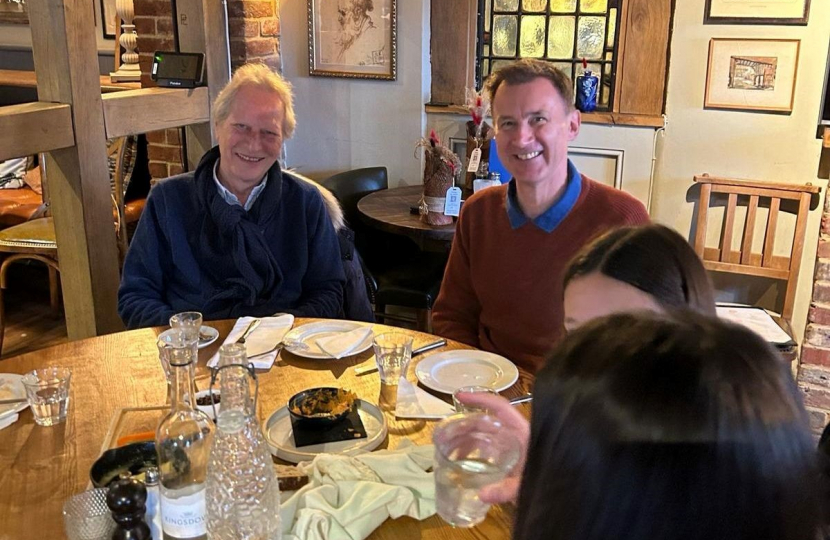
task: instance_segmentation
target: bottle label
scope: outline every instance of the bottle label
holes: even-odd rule
[[[460,187],[450,187],[446,193],[444,214],[448,216],[458,216],[460,212],[461,198],[462,193]]]
[[[166,535],[184,539],[202,536],[207,534],[206,519],[205,489],[202,489],[193,494],[175,498],[161,495],[161,508],[162,528]]]

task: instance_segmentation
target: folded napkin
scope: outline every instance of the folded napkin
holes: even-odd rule
[[[11,414],[0,418],[0,430],[4,429],[14,423],[18,420],[19,416],[18,414]]]
[[[263,317],[259,325],[246,340],[246,351],[249,359],[256,369],[270,369],[273,365],[280,350],[271,350],[282,341],[285,335],[291,328],[294,322],[294,315],[284,314],[276,317]],[[235,343],[255,319],[254,317],[241,317],[237,321],[223,344]],[[217,367],[219,359],[218,351],[208,362],[208,367]],[[267,354],[257,355],[266,351],[272,351]]]
[[[336,359],[340,359],[350,354],[362,343],[363,343],[372,332],[371,327],[361,327],[354,330],[346,332],[338,333],[334,335],[321,338],[315,340],[315,344],[325,353]]]
[[[299,468],[309,476],[309,483],[283,500],[280,510],[284,540],[363,540],[388,518],[395,519],[405,515],[422,521],[435,513],[435,489],[432,469],[434,446],[406,446],[393,451],[380,451],[353,457],[320,453],[312,462],[300,464]]]
[[[453,406],[419,388],[401,376],[398,386],[395,414],[396,418],[414,418],[441,419],[456,412]]]

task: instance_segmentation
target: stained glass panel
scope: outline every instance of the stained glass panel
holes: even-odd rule
[[[551,12],[560,13],[571,13],[575,12],[576,8],[576,0],[551,0]]]
[[[571,16],[550,16],[548,35],[548,51],[547,56],[550,58],[573,58],[574,43],[575,17]]]
[[[540,13],[544,11],[547,7],[547,0],[522,0],[522,8],[524,12]]]
[[[602,58],[605,40],[605,17],[580,17],[578,23],[578,32],[576,56],[579,58],[598,59]]]
[[[492,48],[494,56],[506,56],[511,57],[516,55],[517,39],[517,16],[495,15],[494,19],[492,37]]]
[[[554,62],[553,65],[558,69],[564,72],[569,78],[573,79],[573,67],[572,63],[568,62]]]
[[[505,11],[510,11],[514,12],[518,10],[519,0],[495,0],[494,8],[496,12]]]
[[[545,52],[545,16],[523,16],[521,20],[521,30],[520,57],[542,58]]]
[[[604,14],[607,10],[607,0],[581,0],[580,5],[580,10],[584,13],[602,13]]]
[[[609,11],[608,22],[609,26],[608,33],[608,39],[606,45],[608,47],[613,47],[615,42],[616,29],[617,15],[617,9],[612,7]]]

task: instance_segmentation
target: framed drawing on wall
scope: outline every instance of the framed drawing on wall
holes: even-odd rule
[[[120,21],[117,20],[116,4],[115,0],[100,0],[101,11],[101,15],[103,22],[101,25],[104,39],[115,39],[116,35],[116,26]]]
[[[784,113],[791,114],[793,107],[800,43],[798,39],[762,39],[714,38],[710,41],[704,108]]]
[[[396,0],[308,0],[309,75],[337,77],[396,80],[397,39]]]
[[[704,24],[759,24],[782,25],[807,25],[811,0],[706,0],[704,19]]]

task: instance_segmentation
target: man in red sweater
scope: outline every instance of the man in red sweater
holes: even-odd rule
[[[578,135],[581,122],[580,112],[574,109],[572,84],[568,77],[547,62],[525,59],[501,68],[488,78],[487,89],[490,96],[499,158],[514,178],[509,184],[480,191],[466,200],[459,218],[447,268],[434,309],[434,331],[440,335],[505,356],[534,374],[541,366],[547,353],[564,332],[562,274],[570,259],[590,240],[611,228],[648,223],[648,215],[642,203],[630,195],[582,176],[567,157],[568,143]]]

